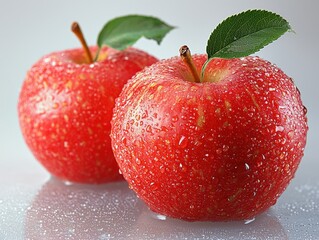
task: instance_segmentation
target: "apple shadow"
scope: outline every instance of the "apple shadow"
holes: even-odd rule
[[[243,239],[247,240],[258,239],[278,239],[283,240],[288,239],[288,236],[280,222],[272,211],[270,210],[252,219],[244,221],[218,222],[188,222],[170,218],[154,213],[144,204],[144,209],[131,233],[132,239],[153,239],[149,236],[156,236],[156,239],[163,239],[167,240],[172,239],[216,239],[220,240],[237,239],[235,240]]]
[[[127,183],[122,181],[118,182],[100,185],[68,184],[52,177],[42,188],[33,200],[26,213],[24,229],[24,233],[25,239],[33,240],[38,239],[54,240],[65,239],[120,239],[128,233],[132,231],[132,228],[141,213],[140,201],[136,196],[134,192],[129,189]]]

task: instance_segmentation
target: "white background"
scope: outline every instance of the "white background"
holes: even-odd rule
[[[0,185],[22,181],[31,183],[39,176],[45,178],[49,175],[35,160],[25,145],[19,129],[16,107],[19,91],[27,71],[40,57],[53,51],[67,49],[81,46],[70,30],[70,26],[73,21],[79,22],[90,46],[95,44],[99,31],[106,22],[115,17],[128,14],[140,14],[157,16],[168,23],[178,27],[165,38],[160,47],[154,42],[141,39],[135,46],[149,52],[160,59],[167,58],[177,55],[180,45],[187,44],[191,49],[192,53],[204,53],[208,36],[220,21],[233,14],[238,13],[244,10],[257,8],[270,10],[278,13],[289,21],[295,33],[288,33],[274,43],[266,47],[256,54],[276,64],[292,77],[300,90],[304,105],[308,108],[309,130],[307,146],[297,177],[302,178],[301,174],[311,176],[319,167],[317,150],[319,139],[318,129],[319,115],[319,102],[318,93],[319,83],[318,74],[319,66],[318,62],[319,50],[318,44],[319,34],[318,26],[319,20],[319,2],[312,0],[269,0],[265,1],[247,0],[227,1],[199,0],[195,1],[167,0],[154,1],[146,0],[118,0],[114,1],[100,0],[87,1],[83,0],[72,1],[60,0],[51,1],[45,0],[32,0],[24,1],[12,0],[8,1],[0,0],[0,168]]]

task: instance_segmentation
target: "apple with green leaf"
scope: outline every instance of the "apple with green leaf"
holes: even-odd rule
[[[264,10],[251,10],[230,17],[224,21],[212,32],[207,45],[207,54],[191,55],[187,45],[180,48],[180,56],[158,62],[135,75],[125,86],[115,104],[111,133],[113,152],[125,179],[140,198],[144,200],[151,210],[164,215],[190,221],[206,221],[250,219],[274,205],[294,176],[303,154],[306,142],[307,128],[306,108],[302,104],[300,93],[291,78],[276,66],[267,61],[255,56],[249,56],[291,29],[287,21],[278,15]]]
[[[74,49],[51,53],[43,57],[33,65],[27,74],[20,93],[18,105],[19,120],[24,139],[34,155],[50,173],[61,179],[74,182],[91,183],[102,183],[122,179],[111,148],[110,136],[110,122],[114,105],[114,100],[119,94],[123,86],[135,73],[156,62],[156,58],[147,53],[130,46],[143,36],[155,40],[160,43],[165,35],[173,28],[155,17],[132,15],[115,18],[105,25],[100,33],[97,46],[88,47],[77,22],[72,25],[72,30],[81,41],[83,48]]]

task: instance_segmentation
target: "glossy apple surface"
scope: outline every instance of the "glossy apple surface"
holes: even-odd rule
[[[112,121],[112,145],[115,157],[125,178],[139,197],[145,201],[152,210],[164,215],[191,221],[204,221],[249,219],[264,211],[274,204],[293,178],[303,154],[306,142],[307,126],[306,110],[301,101],[300,94],[293,82],[282,70],[268,62],[257,57],[247,57],[232,59],[213,59],[207,67],[203,83],[194,83],[190,71],[180,58],[174,58],[157,63],[137,74],[125,87],[117,100]],[[207,57],[205,55],[195,55],[193,61],[199,72]]]
[[[119,51],[105,47],[100,51],[99,60],[91,64],[86,63],[86,57],[83,49],[75,49],[53,53],[43,57],[36,63],[32,67],[28,72],[22,87],[18,104],[19,121],[24,139],[34,155],[50,173],[57,177],[68,181],[88,183],[100,183],[118,180],[123,178],[118,171],[118,167],[113,155],[109,136],[111,127],[110,122],[114,105],[114,100],[119,94],[124,84],[137,72],[149,65],[155,63],[157,59],[142,51],[132,48],[123,51]],[[98,48],[92,47],[90,52],[95,53]]]

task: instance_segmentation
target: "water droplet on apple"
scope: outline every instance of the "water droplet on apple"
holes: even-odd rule
[[[152,128],[151,125],[149,125],[146,127],[146,131],[150,133],[152,132]]]
[[[135,158],[137,159],[135,160],[138,165],[141,164],[141,160],[140,162],[139,158]]]
[[[245,163],[245,169],[247,170],[251,169],[250,168],[249,164]]]
[[[126,137],[124,137],[121,139],[123,144],[126,146],[127,146],[127,141]]]
[[[179,116],[173,116],[171,120],[173,121],[171,122],[177,122],[179,118],[177,117]]]
[[[284,137],[281,141],[282,144],[284,145],[286,143],[287,139],[285,138]]]
[[[219,154],[220,154],[224,151],[220,148],[218,148],[217,150],[216,148],[216,153]]]
[[[142,119],[144,119],[148,117],[148,111],[146,110],[142,115]]]
[[[276,132],[280,132],[284,131],[284,127],[282,126],[276,126],[275,130]]]
[[[227,145],[223,145],[223,151],[225,152],[229,150],[229,146]]]
[[[185,148],[187,146],[188,140],[185,136],[181,136],[180,140],[179,140],[178,144],[181,148]]]
[[[161,127],[161,131],[166,132],[170,131],[169,130],[167,127],[163,126]]]
[[[294,134],[294,133],[295,132],[292,131],[288,132],[288,136],[291,140],[293,138]]]
[[[263,165],[263,163],[264,162],[260,161],[258,162],[257,163],[257,167],[259,167]]]

